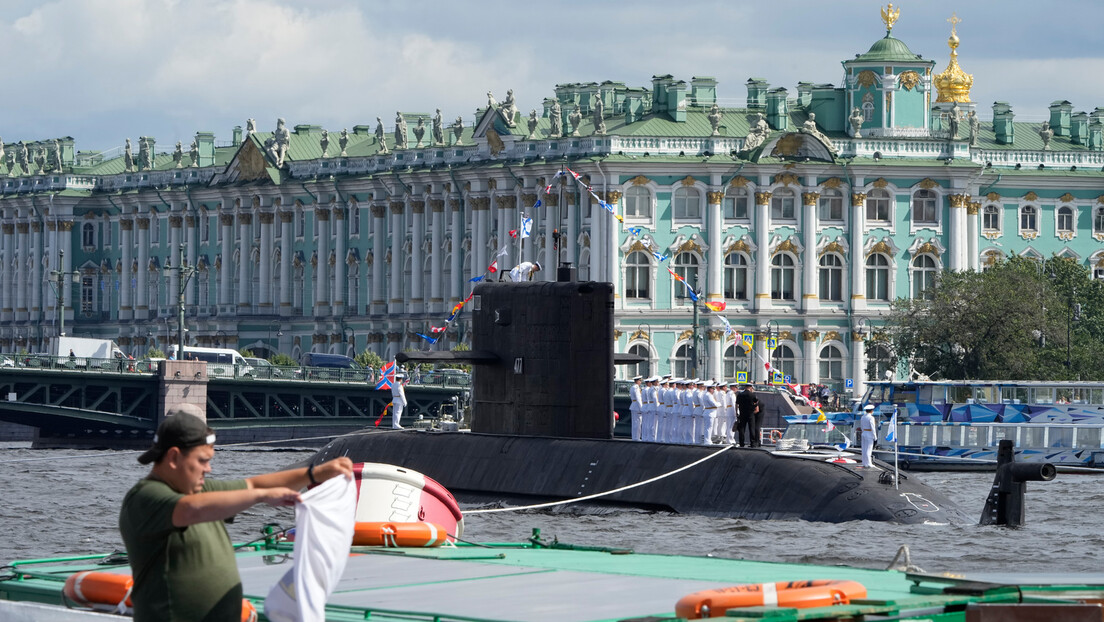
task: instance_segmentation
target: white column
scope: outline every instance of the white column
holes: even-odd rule
[[[64,251],[65,260],[60,269],[66,272],[72,272],[72,268],[74,255],[72,251],[72,234],[73,222],[59,222],[58,243],[58,247],[60,251]],[[71,311],[73,307],[73,292],[71,276],[68,281],[65,299],[65,308],[61,311],[66,314],[66,321],[69,322],[73,319],[73,315]]]
[[[864,239],[865,217],[865,204],[866,194],[861,192],[851,192],[851,199],[850,235],[851,239],[849,252],[851,280],[851,309],[855,311],[865,310],[866,306],[865,293],[865,266]],[[856,180],[856,188],[861,188],[863,183],[861,177]]]
[[[330,241],[332,235],[330,224],[330,210],[328,206],[321,206],[316,203],[314,214],[317,230],[317,265],[315,269],[314,296],[314,315],[319,316],[330,316],[329,297],[329,290],[330,286],[329,271]]]
[[[461,198],[449,198],[449,208],[452,216],[451,231],[451,244],[450,269],[451,279],[448,285],[450,299],[448,305],[454,305],[462,299],[460,284],[462,280],[462,258],[463,254],[462,243],[465,226],[463,220],[465,212],[462,210],[463,202]]]
[[[219,218],[221,230],[221,266],[219,276],[217,301],[221,308],[232,304],[231,296],[233,289],[232,276],[233,238],[233,224],[234,218],[233,214],[225,214],[219,213]]]
[[[42,298],[44,245],[42,222],[31,222],[31,232],[32,248],[31,252],[32,264],[31,284],[32,292],[30,310],[30,321],[35,322],[40,322],[44,319],[42,313],[44,307]]]
[[[557,217],[563,210],[565,205],[563,195],[565,194],[561,185],[559,193],[553,195],[556,199],[555,203],[556,207],[549,206],[545,213],[545,228],[544,235],[545,245],[543,257],[539,260],[545,270],[554,271],[556,264],[556,253],[555,244],[552,236],[554,231],[557,227]],[[537,277],[540,278],[540,272]]]
[[[605,264],[607,255],[604,251],[605,239],[602,233],[602,224],[603,218],[601,213],[603,208],[588,197],[583,197],[582,202],[582,212],[588,214],[590,218],[590,279],[599,283],[604,280],[607,268]]]
[[[804,351],[804,367],[801,379],[803,383],[815,383],[819,382],[819,375],[817,351],[817,343],[818,331],[805,331],[801,337]]]
[[[240,241],[238,245],[239,257],[236,297],[236,314],[249,314],[251,307],[252,282],[250,277],[252,237],[252,212],[238,212],[237,221]]]
[[[802,192],[802,227],[804,251],[802,277],[803,288],[802,307],[807,311],[819,310],[818,274],[819,270],[819,264],[816,246],[818,224],[817,217],[817,202],[820,194],[816,192]],[[816,185],[815,176],[805,181],[809,186]]]
[[[967,205],[966,211],[967,213],[967,267],[972,270],[976,271],[980,270],[979,243],[979,211],[980,203],[971,201]]]
[[[293,252],[292,248],[294,212],[290,210],[279,210],[279,215],[281,230],[280,296],[279,301],[279,315],[284,316],[291,315],[292,307],[293,288],[292,277]]]
[[[709,249],[705,258],[706,275],[704,293],[706,302],[724,302],[723,279],[723,269],[724,255],[722,247],[722,237],[723,224],[721,208],[724,192],[722,190],[706,192],[706,243]],[[706,317],[708,329],[706,333],[707,361],[707,378],[721,378],[723,370],[723,348],[724,342],[722,324],[718,318],[711,314]]]
[[[148,287],[149,277],[149,249],[150,241],[149,236],[150,218],[140,216],[137,220],[137,240],[136,245],[138,253],[137,287],[135,319],[148,319],[149,305]]]
[[[865,343],[863,340],[863,335],[856,332],[851,332],[851,355],[852,367],[851,376],[854,383],[853,396],[861,396],[865,393],[866,365]]]
[[[967,252],[966,207],[969,200],[969,195],[963,194],[953,194],[949,196],[950,205],[949,216],[949,268],[953,270],[964,270],[967,266]]]
[[[424,260],[423,251],[425,228],[425,201],[422,197],[411,201],[411,225],[410,229],[412,242],[411,247],[411,297],[407,304],[408,312],[413,313],[420,313],[425,311],[424,276]]]
[[[515,192],[511,191],[510,195],[500,195],[496,197],[496,204],[499,211],[498,248],[492,249],[495,253],[502,248],[506,248],[508,255],[499,258],[499,268],[509,268],[517,264],[516,260],[517,254],[509,234],[509,230],[520,229],[521,223],[517,208],[517,197]]]
[[[391,201],[389,206],[391,215],[390,223],[391,249],[390,289],[388,303],[388,313],[397,314],[403,312],[402,302],[402,273],[403,263],[402,244],[404,240],[404,233],[403,220],[405,205],[404,201]]]
[[[259,308],[261,314],[273,314],[273,302],[274,286],[272,272],[274,237],[273,227],[276,213],[269,211],[264,211],[257,214],[260,221],[260,257],[258,269],[259,273]]]
[[[168,255],[169,263],[174,269],[168,271],[169,278],[168,289],[170,308],[174,310],[173,317],[177,317],[176,310],[178,305],[180,286],[180,268],[178,264],[181,256],[180,249],[183,220],[183,216],[177,213],[169,216],[168,220],[170,228],[169,233]]]
[[[621,225],[609,214],[605,214],[606,219],[609,223],[609,233],[606,252],[603,262],[607,264],[607,272],[614,294],[614,300],[615,308],[620,308],[622,304],[620,293],[621,272],[619,259],[620,253],[620,241]],[[618,214],[622,212],[620,202],[623,193],[617,189],[606,193],[606,201],[614,208],[614,212]]]
[[[488,227],[490,198],[486,196],[469,197],[468,202],[471,206],[474,224],[471,239],[471,259],[470,274],[465,278],[474,278],[484,273],[488,264],[487,253]]]
[[[28,305],[28,275],[26,271],[27,260],[30,254],[29,229],[29,223],[19,222],[16,226],[19,243],[19,251],[16,256],[16,273],[18,277],[16,284],[16,309],[17,319],[26,320]],[[70,302],[67,295],[66,304]]]
[[[374,315],[384,313],[386,309],[386,298],[384,284],[386,226],[385,217],[388,205],[382,203],[370,205],[372,217],[373,253],[371,293],[370,300],[370,313]]]
[[[749,373],[749,382],[763,382],[768,379],[765,367],[764,362],[769,360],[769,356],[767,348],[767,335],[765,331],[756,328],[754,342],[754,354],[751,359],[751,373]]]
[[[770,238],[769,205],[771,197],[771,192],[755,192],[755,221],[753,225],[757,231],[756,274],[755,307],[758,312],[772,309],[770,271],[770,255],[769,248]]]
[[[332,315],[341,316],[345,314],[346,268],[347,243],[346,224],[344,206],[339,206],[335,204],[331,210],[333,222],[332,227],[334,240],[335,256],[333,287],[331,302]],[[356,301],[352,301],[355,307]]]
[[[431,213],[431,238],[430,261],[431,266],[430,281],[430,296],[428,309],[430,313],[437,314],[442,312],[444,308],[443,291],[443,255],[442,251],[444,228],[444,200],[440,198],[431,198],[429,202]]]
[[[197,227],[198,223],[197,216],[189,215],[185,217],[186,232],[185,230],[186,246],[186,254],[188,265],[194,268],[198,266],[198,232]],[[188,281],[186,287],[186,305],[191,306],[196,305],[196,292],[198,276],[195,272]]]
[[[134,219],[124,217],[120,219],[120,234],[121,264],[122,268],[120,278],[120,301],[119,320],[128,320],[133,318],[132,287],[131,283],[134,278],[132,271],[132,253],[134,248],[133,235]]]

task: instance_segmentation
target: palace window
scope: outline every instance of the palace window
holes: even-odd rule
[[[625,192],[623,198],[623,217],[628,218],[635,218],[650,219],[652,202],[651,197],[651,193],[648,188],[641,186],[631,186]]]
[[[95,226],[91,223],[84,223],[82,227],[82,246],[88,248],[94,247],[95,243]]]
[[[771,296],[773,300],[794,300],[795,262],[792,256],[786,253],[778,253],[772,258],[771,281]]]
[[[81,311],[86,314],[94,312],[94,279],[90,276],[81,276]]]
[[[886,346],[879,344],[873,344],[868,347],[867,354],[867,373],[869,378],[874,379],[882,379],[886,378],[886,371],[892,370],[892,357],[890,351]]]
[[[836,189],[826,188],[821,193],[818,204],[818,217],[820,221],[842,221],[844,216],[843,197],[842,192]]]
[[[112,245],[112,224],[109,220],[105,220],[103,224],[103,229],[104,247],[107,248]]]
[[[828,253],[820,258],[819,279],[820,288],[819,293],[820,300],[829,301],[842,301],[843,264],[841,259],[837,254]]]
[[[889,192],[883,189],[874,188],[868,193],[866,199],[866,221],[879,221],[884,222],[889,220],[890,216],[890,196]]]
[[[888,301],[889,297],[890,263],[889,258],[881,253],[873,253],[866,259],[866,296],[867,300]]]
[[[701,194],[696,188],[686,187],[679,187],[673,194],[672,201],[673,219],[701,219]]]
[[[937,221],[937,195],[933,190],[921,189],[915,192],[912,199],[912,214],[913,222],[917,224],[935,224]]]
[[[154,245],[158,245],[160,240],[161,219],[154,213],[151,217],[151,224],[150,243]]]
[[[747,371],[748,362],[745,350],[733,342],[726,347],[723,357],[723,378],[734,379],[737,371]]]
[[[724,283],[724,295],[726,299],[735,300],[746,300],[748,296],[748,261],[743,253],[733,252],[725,256]]]
[[[795,205],[795,194],[792,190],[785,188],[779,188],[772,193],[771,200],[771,218],[774,220],[792,220],[796,218]]]
[[[685,378],[689,378],[693,376],[696,370],[692,363],[693,353],[693,348],[689,343],[684,343],[677,348],[672,361],[673,374],[678,377]]]
[[[297,238],[303,238],[305,231],[305,227],[306,215],[304,210],[300,209],[296,211],[295,215],[296,221],[296,234],[295,234]]]
[[[1073,213],[1073,209],[1067,206],[1062,206],[1057,211],[1057,228],[1060,233],[1073,233],[1073,224],[1074,218]]]
[[[200,224],[200,234],[201,242],[206,243],[210,241],[210,218],[206,211],[201,211],[199,220]]]
[[[729,187],[726,192],[723,202],[723,211],[725,219],[748,219],[749,193],[745,187]]]
[[[626,371],[627,378],[638,375],[647,377],[651,376],[651,359],[649,350],[647,346],[638,343],[629,348],[628,353],[634,355],[641,357],[643,360],[639,363],[629,367]]]
[[[646,254],[641,251],[636,251],[629,254],[625,261],[625,295],[627,299],[645,300],[650,298],[650,285],[651,281],[650,272],[651,264]]]
[[[689,298],[688,287],[697,289],[698,285],[698,280],[699,260],[696,254],[689,252],[678,253],[673,262],[673,267],[676,274],[684,279],[685,285],[676,280],[674,284],[675,290],[675,299],[682,299]]]
[[[839,348],[834,345],[827,345],[821,350],[819,368],[819,379],[821,383],[829,384],[842,383],[843,377],[843,357]]]
[[[1021,208],[1020,213],[1020,229],[1023,231],[1037,231],[1038,219],[1037,209],[1033,206],[1029,205]]]
[[[983,231],[992,232],[1000,232],[1001,228],[1000,208],[996,205],[990,204],[983,207],[983,217],[982,221]]]
[[[930,298],[931,294],[931,290],[935,284],[937,273],[937,266],[935,260],[931,255],[925,254],[920,254],[912,261],[913,283],[912,297],[916,299],[925,298]]]
[[[781,343],[774,351],[771,357],[772,364],[776,369],[780,371],[783,377],[788,376],[792,379],[796,379],[796,357],[793,349],[789,346]]]
[[[874,112],[874,105],[872,101],[866,99],[864,95],[864,101],[862,105],[862,111],[865,123],[873,120]],[[868,92],[867,96],[871,95]]]
[[[360,234],[360,207],[355,207],[351,210],[350,227],[350,234],[355,235]]]
[[[1104,207],[1096,207],[1093,212],[1093,234],[1104,234]]]

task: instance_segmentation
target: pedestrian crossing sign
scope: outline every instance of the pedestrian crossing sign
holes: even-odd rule
[[[752,350],[754,343],[754,337],[753,333],[742,333],[742,341],[741,346],[746,350]]]
[[[769,337],[767,346],[769,350],[774,350],[777,346],[777,338],[775,337]]]
[[[779,371],[774,371],[771,383],[774,384],[783,384],[783,374]]]
[[[736,383],[747,383],[747,371],[736,371]]]

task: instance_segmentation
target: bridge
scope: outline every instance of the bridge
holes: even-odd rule
[[[0,369],[0,421],[34,427],[34,447],[143,448],[149,445],[176,379],[165,376],[159,366],[109,364],[76,366],[65,360],[12,364],[9,358]],[[208,424],[218,432],[220,444],[283,441],[293,444],[319,445],[338,435],[373,426],[391,427],[390,411],[382,415],[391,398],[390,390],[376,391],[375,384],[362,376],[354,378],[332,370],[297,368],[281,375],[264,377],[196,374],[182,393],[205,391]],[[427,421],[462,410],[470,399],[470,386],[408,385],[406,389],[408,404],[402,418],[409,428],[420,416]]]

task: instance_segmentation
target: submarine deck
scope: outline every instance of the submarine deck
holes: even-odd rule
[[[370,619],[379,622],[421,620],[483,622],[511,620],[550,621],[674,620],[675,602],[692,592],[741,584],[817,579],[855,580],[867,588],[867,597],[847,605],[809,609],[769,608],[757,607],[729,611],[725,620],[826,620],[846,616],[874,616],[880,619],[931,619],[936,613],[941,621],[965,620],[965,606],[974,603],[1055,602],[1066,594],[1099,599],[1104,595],[1104,575],[947,577],[845,567],[635,553],[626,550],[535,547],[530,544],[462,545],[433,549],[384,549],[355,546],[342,578],[328,602],[326,619],[333,622]],[[0,613],[20,605],[2,600],[59,604],[64,576],[83,569],[105,570],[104,566],[44,565],[57,563],[39,559],[35,562],[17,562],[16,578],[0,582]],[[278,544],[241,550],[237,556],[245,593],[263,612],[263,598],[290,565],[291,544]],[[127,566],[117,566],[113,572],[129,572]],[[19,620],[53,619],[16,616]]]

